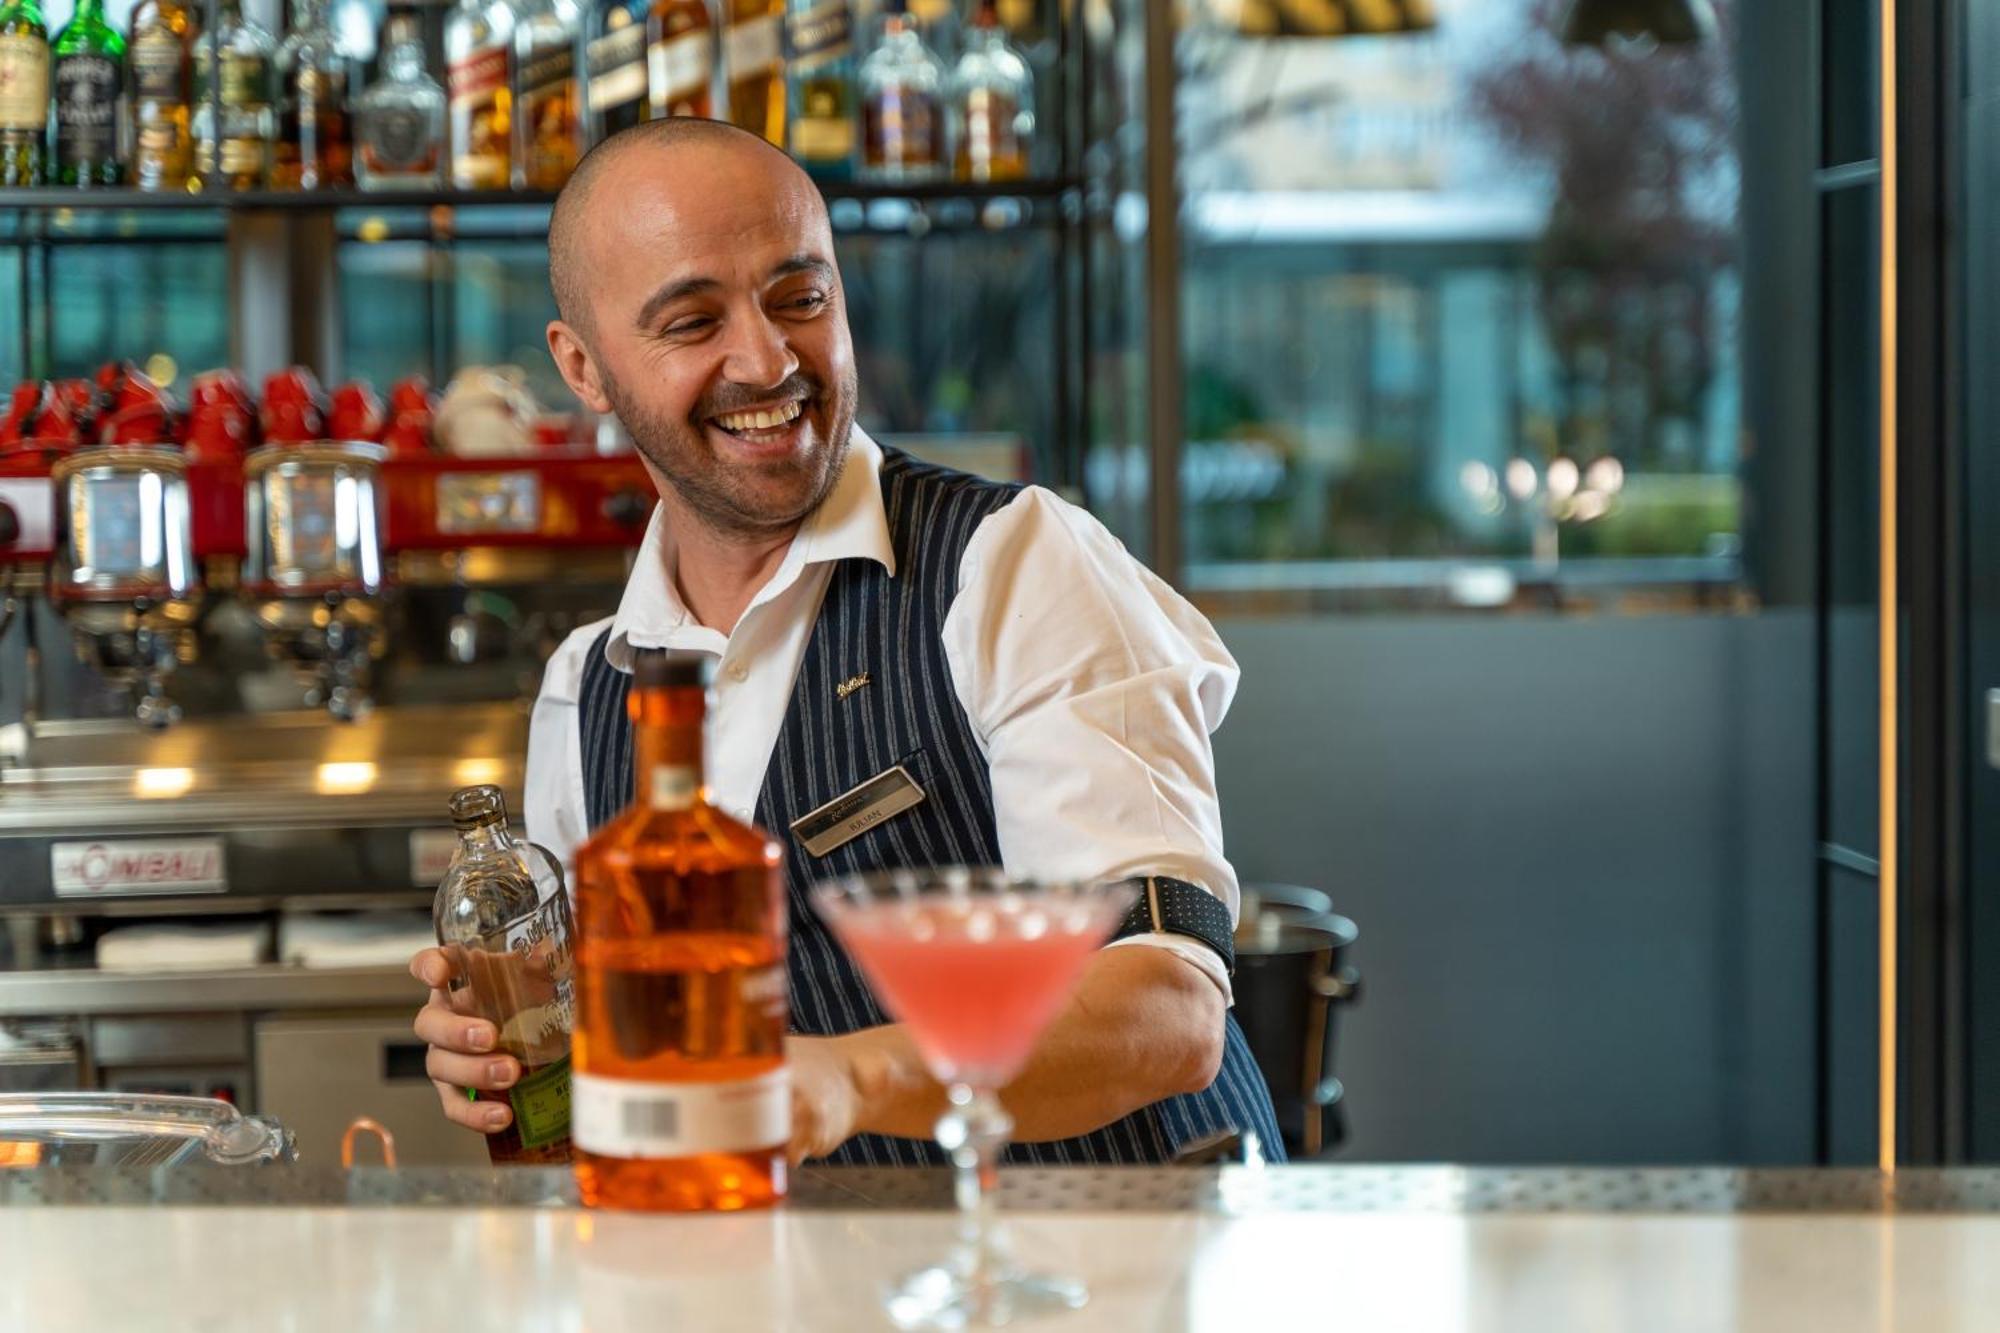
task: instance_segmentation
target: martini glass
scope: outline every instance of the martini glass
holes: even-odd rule
[[[907,1028],[933,1076],[947,1087],[949,1104],[935,1134],[954,1164],[960,1241],[950,1258],[909,1275],[885,1297],[887,1312],[904,1329],[1002,1325],[1013,1319],[1085,1305],[1087,1290],[1075,1279],[1023,1272],[1014,1262],[994,1213],[997,1163],[1014,1125],[997,1092],[1018,1075],[1044,1030],[1062,1008],[1089,960],[1137,896],[1131,884],[1033,883],[1011,881],[999,869],[950,867],[880,872],[821,884],[815,889],[815,903],[890,1014]]]

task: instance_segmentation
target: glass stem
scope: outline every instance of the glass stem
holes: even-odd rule
[[[1010,1267],[1004,1236],[997,1220],[997,1174],[1001,1152],[1010,1136],[1014,1124],[994,1091],[955,1083],[947,1090],[950,1106],[937,1125],[937,1138],[953,1162],[955,1195],[960,1224],[959,1262],[963,1276],[977,1288],[1006,1275]]]

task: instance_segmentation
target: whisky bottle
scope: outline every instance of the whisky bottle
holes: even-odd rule
[[[461,787],[448,805],[459,841],[433,903],[436,936],[452,970],[445,998],[454,1012],[492,1022],[499,1033],[497,1049],[521,1063],[521,1077],[504,1093],[472,1094],[509,1102],[514,1116],[506,1129],[486,1137],[490,1158],[495,1165],[566,1163],[570,1158],[570,1042],[574,1005],[571,913],[559,863],[540,845],[517,841],[509,835],[504,798],[498,786]]]
[[[178,0],[142,0],[133,10],[128,48],[128,81],[132,112],[130,180],[138,189],[150,191],[179,191],[185,187],[191,168],[191,107],[196,26],[189,8]]]
[[[327,18],[326,0],[291,0],[291,29],[277,57],[277,77],[280,91],[279,132],[274,149],[270,183],[274,189],[311,190],[347,188],[353,185],[353,156],[348,114],[347,67]]]
[[[813,177],[826,180],[844,180],[853,174],[857,119],[853,11],[848,0],[788,0],[787,35],[791,55],[788,68],[790,124],[787,137],[791,153]]]
[[[451,184],[466,190],[505,190],[512,180],[512,123],[511,58],[516,14],[508,0],[460,0],[445,24]]]
[[[951,92],[955,133],[954,174],[961,181],[986,182],[1020,180],[1028,175],[1034,123],[1033,77],[1025,60],[1008,43],[995,0],[980,0],[964,50],[952,77]]]
[[[697,653],[638,652],[627,707],[633,730],[634,803],[577,851],[577,1023],[573,1041],[576,1171],[581,1198],[587,1206],[661,1210],[727,1210],[771,1205],[786,1194],[790,1099],[784,1046],[788,1013],[787,922],[779,846],[766,835],[710,804],[701,773],[707,659]]]
[[[759,134],[782,149],[786,126],[786,84],[784,75],[783,22],[786,0],[723,0],[727,16],[722,37],[722,63],[729,120],[739,127]]]
[[[272,105],[271,76],[275,45],[269,33],[241,13],[240,0],[222,0],[215,38],[197,41],[195,59],[196,81],[193,123],[195,174],[190,185],[197,189],[254,190],[266,184],[277,120]]]
[[[890,182],[918,182],[939,178],[945,164],[943,97],[945,78],[942,68],[900,0],[887,0],[882,39],[862,65],[863,173],[870,178]]]
[[[426,71],[423,36],[419,18],[411,11],[393,13],[384,28],[382,69],[378,80],[363,93],[356,105],[357,181],[363,190],[434,189],[441,185],[446,102],[444,90]]]
[[[52,179],[63,185],[85,187],[117,184],[122,180],[123,170],[119,143],[126,47],[124,38],[105,18],[103,0],[80,0],[72,20],[64,27],[52,45],[52,73],[55,127]]]
[[[588,125],[593,143],[648,119],[648,0],[609,0],[593,14],[586,51],[588,83]]]
[[[648,14],[648,63],[649,119],[660,119],[672,116],[710,117],[712,113],[711,81],[714,67],[714,30],[705,0],[654,0]]]
[[[575,62],[581,15],[573,0],[523,0],[519,7],[515,31],[516,53],[515,146],[512,177],[515,188],[549,191],[559,190],[575,167],[581,152],[581,112]]]
[[[45,25],[37,0],[9,0],[0,6],[0,186],[30,186],[42,183],[44,166],[44,149],[49,103],[49,50]]]

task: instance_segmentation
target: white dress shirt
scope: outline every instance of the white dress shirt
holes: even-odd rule
[[[1044,489],[1030,487],[982,522],[964,549],[956,595],[941,632],[957,698],[972,722],[988,762],[1000,850],[1007,872],[1023,879],[1101,880],[1158,873],[1206,887],[1238,915],[1238,881],[1225,857],[1210,738],[1233,698],[1239,671],[1205,617],[1134,559],[1095,518]],[[715,804],[750,822],[834,562],[870,558],[897,573],[879,480],[881,449],[856,427],[844,469],[825,501],[807,518],[778,568],[728,635],[700,624],[686,609],[672,575],[672,538],[657,507],[614,617],[605,651],[612,665],[629,671],[635,648],[703,651],[719,658],[707,720],[706,779]],[[586,657],[607,621],[574,630],[550,659],[532,717],[525,783],[527,832],[568,865],[587,832],[576,706]],[[1183,936],[1145,933],[1116,942],[1169,948],[1201,968],[1230,999],[1229,976],[1213,951]]]

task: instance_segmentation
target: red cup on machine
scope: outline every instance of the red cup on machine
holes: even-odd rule
[[[238,458],[255,443],[255,415],[247,389],[233,371],[221,370],[200,375],[193,381],[190,412],[184,442],[189,456],[206,461],[224,461]]]
[[[411,376],[392,386],[389,400],[389,424],[381,439],[393,456],[421,456],[432,452],[431,436],[436,400],[423,376]]]
[[[260,420],[265,443],[302,443],[327,438],[326,419],[322,392],[311,370],[296,366],[266,377]]]
[[[388,423],[387,411],[381,399],[366,382],[352,381],[339,387],[333,395],[328,425],[328,438],[340,441],[380,442]]]
[[[28,439],[34,425],[50,396],[48,385],[38,381],[24,381],[16,386],[10,395],[4,417],[0,417],[0,451],[19,449]]]

